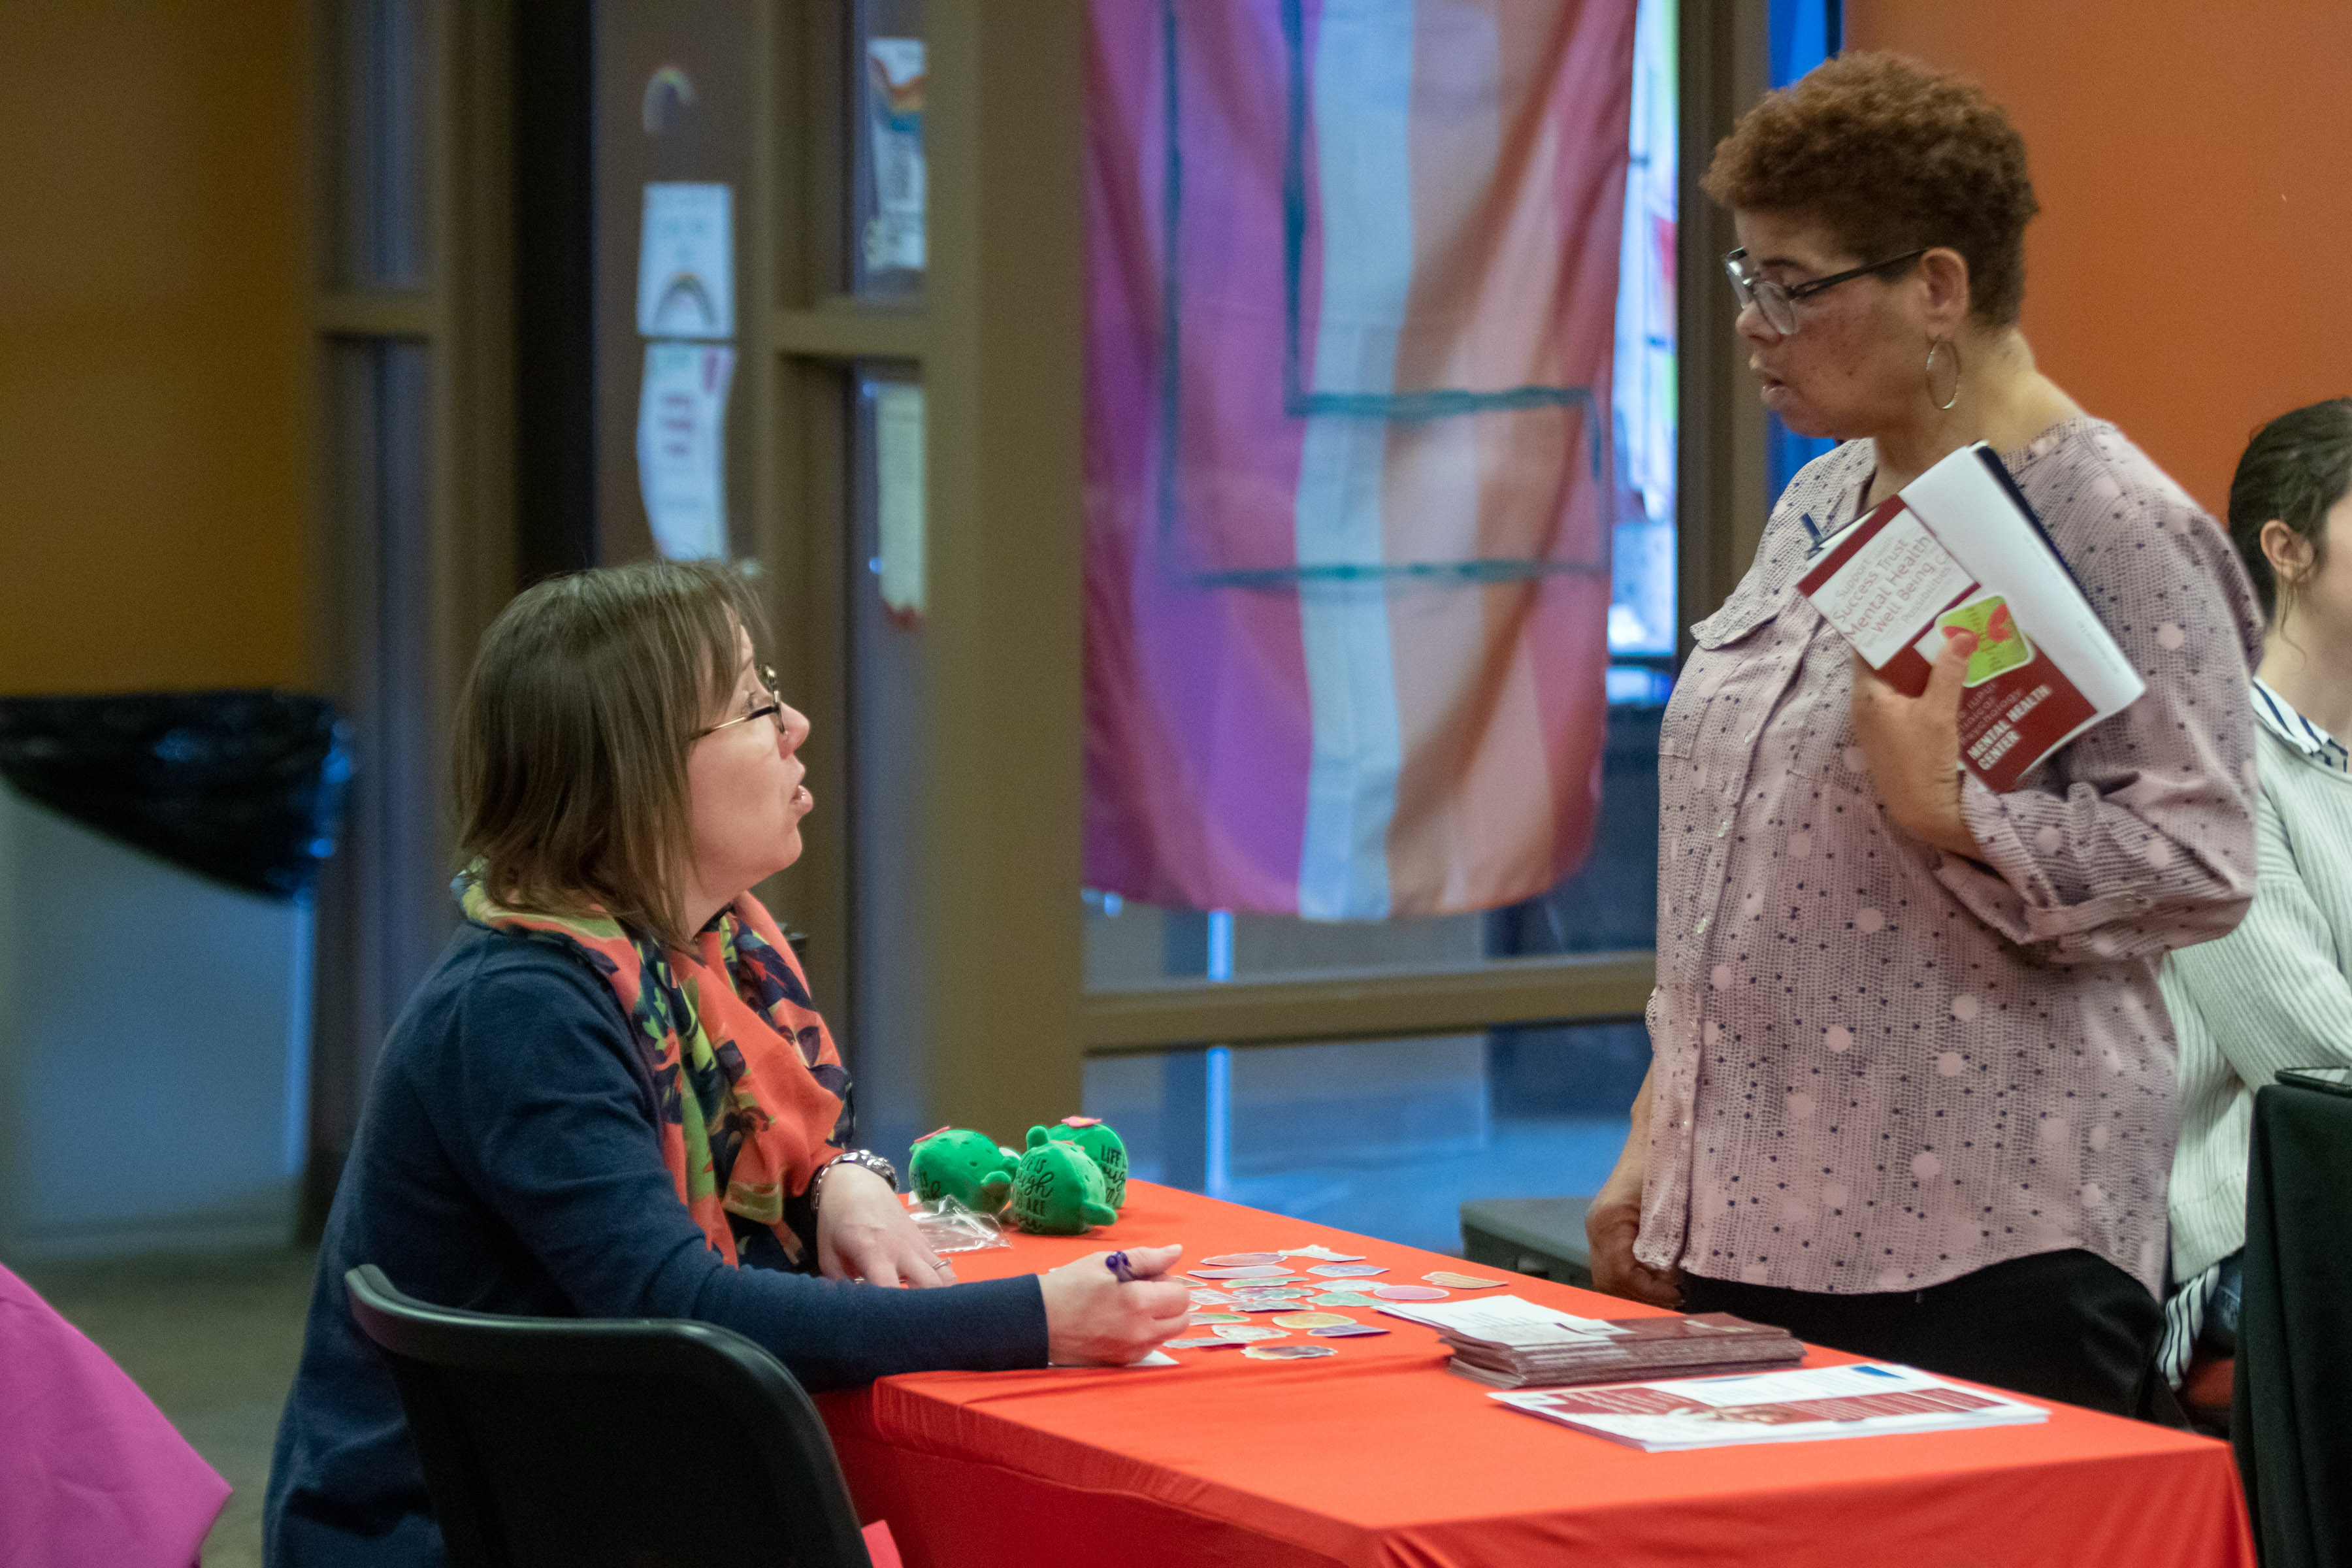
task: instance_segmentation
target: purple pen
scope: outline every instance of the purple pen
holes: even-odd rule
[[[1122,1283],[1132,1282],[1138,1278],[1132,1270],[1127,1255],[1124,1250],[1112,1252],[1106,1259],[1106,1266],[1118,1280]]]

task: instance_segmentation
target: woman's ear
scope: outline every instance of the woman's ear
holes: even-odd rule
[[[2257,537],[2263,554],[2272,566],[2275,579],[2281,585],[2293,585],[2311,570],[2314,554],[2313,543],[2280,520],[2273,519],[2263,524]]]
[[[1968,320],[1971,293],[1968,261],[1958,251],[1947,246],[1929,248],[1920,258],[1917,274],[1924,286],[1925,325],[1932,340],[1947,340],[1957,336]]]

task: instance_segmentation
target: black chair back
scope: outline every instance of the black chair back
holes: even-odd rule
[[[373,1264],[345,1274],[352,1315],[392,1368],[453,1568],[713,1568],[719,1563],[788,1568],[870,1568],[870,1562],[831,1440],[810,1398],[774,1355],[736,1332],[695,1321],[515,1318],[435,1307],[402,1295]]]
[[[2247,1230],[2231,1428],[2263,1568],[2336,1568],[2352,1561],[2352,1098],[2282,1080],[2256,1091],[2251,1142]]]

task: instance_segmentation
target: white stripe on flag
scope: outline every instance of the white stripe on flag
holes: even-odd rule
[[[1412,0],[1327,0],[1308,74],[1323,243],[1319,315],[1306,384],[1311,390],[1383,395],[1393,391],[1397,342],[1407,303],[1413,253],[1409,122],[1414,28]],[[1299,881],[1299,914],[1307,919],[1383,919],[1391,907],[1385,838],[1395,810],[1402,743],[1385,588],[1374,580],[1304,584],[1300,606],[1313,729]],[[1297,558],[1300,565],[1379,563],[1382,559],[1382,488],[1389,422],[1373,416],[1318,416],[1307,420],[1296,506]]]

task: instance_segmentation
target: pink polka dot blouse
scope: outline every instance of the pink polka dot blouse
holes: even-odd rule
[[[2015,1257],[2088,1247],[2161,1292],[2166,1256],[2166,1187],[2176,1131],[2175,1040],[2156,982],[2165,951],[2224,934],[2247,909],[2254,876],[2252,723],[2244,695],[2262,635],[2252,591],[2223,532],[2112,425],[2081,416],[2053,426],[2006,465],[2148,689],[2130,709],[2076,740],[2009,795],[1965,779],[1963,813],[1985,858],[1969,861],[1907,837],[1882,817],[1851,725],[1851,650],[1796,589],[1814,524],[1853,517],[1874,468],[1872,447],[1853,441],[1807,466],[1781,497],[1746,579],[1705,623],[1664,720],[1657,982],[1648,1015],[1655,1061],[1640,1258],[1709,1277],[1836,1294],[1922,1289]]]

